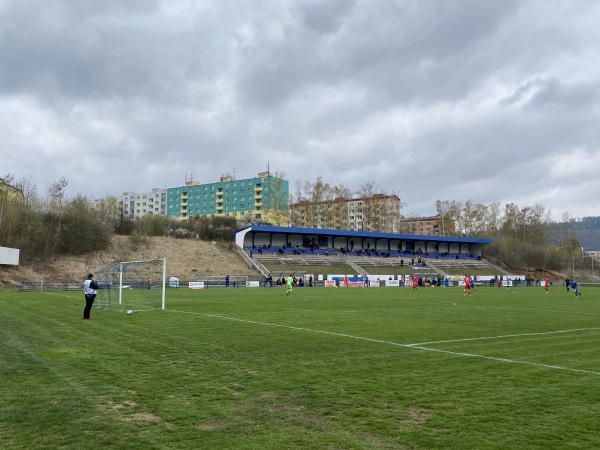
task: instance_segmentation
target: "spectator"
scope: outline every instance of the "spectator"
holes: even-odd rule
[[[90,315],[93,304],[97,293],[98,285],[94,279],[94,275],[90,273],[87,278],[84,282],[84,294],[86,302],[86,305],[84,309],[83,316],[83,320],[92,320]]]

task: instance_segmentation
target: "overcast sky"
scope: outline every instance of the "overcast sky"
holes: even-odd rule
[[[321,177],[330,184],[346,186],[354,191],[371,180],[386,193],[397,193],[405,203],[404,215],[434,215],[436,200],[515,203],[521,207],[543,204],[558,221],[565,211],[574,217],[600,216],[600,3],[596,0],[436,0],[310,0],[292,1],[254,0],[0,0],[0,174],[34,179],[41,194],[62,176],[68,180],[67,196],[82,194],[91,198],[184,185],[186,177],[209,184],[234,171],[237,179],[254,177],[269,164],[271,172],[284,172],[291,186]]]

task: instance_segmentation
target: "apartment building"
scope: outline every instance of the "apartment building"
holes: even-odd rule
[[[325,229],[384,232],[396,233],[399,229],[400,221],[401,202],[399,197],[395,195],[376,194],[366,198],[336,198],[332,200],[313,202],[307,200],[290,205],[291,219],[292,226]]]
[[[401,221],[401,233],[433,236],[444,236],[453,235],[455,232],[455,227],[453,221],[448,221],[444,224],[442,224],[442,220],[436,216],[426,217],[404,218]]]
[[[256,178],[238,179],[231,176],[222,176],[218,182],[202,184],[192,181],[186,181],[185,186],[167,188],[167,215],[182,220],[186,220],[194,216],[229,217],[242,218],[249,215],[252,219],[269,221],[276,225],[287,225],[289,210],[289,184],[287,180],[273,175],[267,171],[258,173]]]
[[[134,219],[143,217],[147,215],[166,215],[167,211],[167,189],[161,188],[156,188],[148,193],[141,193],[127,192],[123,193],[119,200],[120,205],[123,212],[124,216],[130,219]]]

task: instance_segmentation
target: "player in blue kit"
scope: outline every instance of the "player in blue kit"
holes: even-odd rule
[[[574,292],[576,297],[581,296],[583,295],[579,292],[579,285],[574,279],[571,283],[571,287]]]

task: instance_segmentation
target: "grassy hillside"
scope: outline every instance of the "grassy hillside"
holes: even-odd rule
[[[25,261],[20,267],[0,266],[0,286],[18,286],[24,280],[36,280],[42,278],[48,280],[83,280],[88,271],[112,263],[122,261],[133,261],[157,258],[167,258],[167,276],[175,276],[182,279],[192,279],[201,276],[249,275],[256,274],[231,247],[221,243],[214,243],[205,241],[157,237],[148,238],[148,245],[133,245],[129,237],[114,235],[110,246],[103,251],[83,256],[59,257],[47,262]]]

